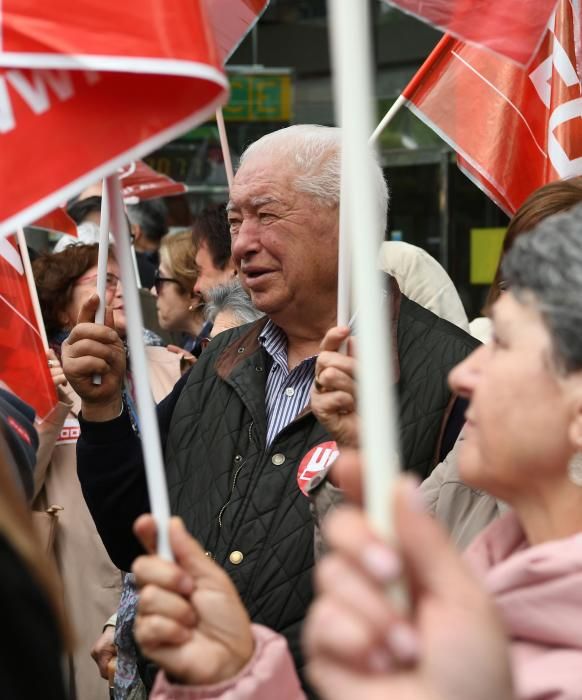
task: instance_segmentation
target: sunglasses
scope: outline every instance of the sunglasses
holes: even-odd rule
[[[155,269],[153,285],[155,289],[157,294],[160,294],[162,288],[164,283],[169,282],[177,284],[180,286],[182,286],[178,280],[174,278],[164,277],[160,275],[159,269]]]

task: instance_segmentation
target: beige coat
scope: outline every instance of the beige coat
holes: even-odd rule
[[[419,487],[426,503],[427,511],[444,525],[459,549],[464,550],[486,526],[508,509],[507,505],[484,492],[473,488],[462,482],[458,469],[458,458],[459,446],[463,439],[462,432],[447,458],[435,468],[431,474]]]
[[[66,610],[72,622],[76,638],[71,681],[75,686],[77,700],[109,700],[107,682],[101,678],[90,652],[106,621],[117,608],[121,591],[121,572],[112,564],[97,532],[90,514],[83,498],[76,468],[76,443],[79,433],[78,415],[80,410],[80,399],[68,385],[55,410],[38,428],[40,440],[35,481],[35,509],[39,510],[54,505],[62,506],[59,516],[55,546],[57,559],[63,582]],[[179,356],[160,347],[146,347],[151,384],[155,400],[159,401],[171,390],[180,376]]]

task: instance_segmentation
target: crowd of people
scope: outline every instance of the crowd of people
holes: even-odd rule
[[[95,324],[100,193],[89,190],[71,205],[81,239],[67,239],[33,261],[34,275],[50,345],[47,360],[58,395],[57,408],[35,429],[30,409],[9,392],[1,389],[0,527],[4,612],[17,628],[13,648],[0,663],[5,697],[81,700],[143,699],[322,700],[571,700],[582,697],[582,639],[576,620],[582,604],[582,293],[582,178],[552,183],[533,193],[510,223],[483,317],[470,323],[454,285],[442,267],[424,251],[402,242],[384,242],[378,255],[387,295],[372,302],[389,308],[400,460],[404,473],[392,492],[395,541],[386,543],[365,519],[358,397],[357,351],[358,313],[350,327],[336,326],[341,140],[339,129],[299,124],[263,136],[243,152],[226,205],[210,206],[196,217],[191,229],[168,233],[163,204],[127,207],[136,249],[140,254],[144,332],[149,378],[136,376],[127,347],[123,289],[113,246],[108,253],[105,324]],[[151,514],[135,399],[135,385],[148,379],[156,402],[172,517],[169,533],[173,562],[156,554],[157,526]],[[373,162],[379,214],[387,222],[388,191],[381,168]]]

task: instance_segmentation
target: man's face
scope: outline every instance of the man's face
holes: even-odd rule
[[[295,190],[294,183],[295,170],[280,158],[259,154],[246,160],[237,173],[231,193],[228,215],[231,233],[233,258],[241,280],[256,307],[267,314],[282,327],[322,315],[328,317],[331,309],[335,308],[337,280],[338,206],[329,207],[313,197]]]
[[[234,272],[230,264],[223,271],[214,265],[210,252],[204,240],[199,245],[195,260],[197,266],[199,270],[199,275],[194,288],[194,292],[204,298],[209,290],[215,287],[226,284],[232,280]]]

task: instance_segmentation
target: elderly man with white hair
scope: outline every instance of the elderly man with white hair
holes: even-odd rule
[[[302,666],[299,632],[312,595],[312,570],[314,563],[314,528],[306,485],[337,447],[310,409],[309,396],[314,379],[315,360],[326,332],[336,324],[340,170],[340,130],[303,124],[271,133],[249,147],[241,160],[228,205],[233,257],[242,283],[264,319],[219,334],[158,409],[172,513],[182,516],[188,530],[231,576],[253,621],[269,626],[285,635],[299,671]],[[130,529],[136,516],[149,510],[140,442],[122,400],[121,387],[125,356],[114,330],[91,323],[96,304],[94,299],[82,310],[78,324],[63,347],[64,368],[70,382],[83,400],[78,456],[79,474],[85,497],[110,556],[121,569],[128,570],[134,558],[143,551]],[[442,434],[453,442],[458,431],[444,428],[452,398],[446,380],[448,371],[476,346],[470,336],[404,297],[392,279],[389,289],[393,315],[392,334],[401,423],[400,434],[404,466],[426,476],[437,462]],[[388,196],[381,168],[375,166],[378,200],[385,221]],[[94,373],[103,375],[100,387],[90,382]]]

